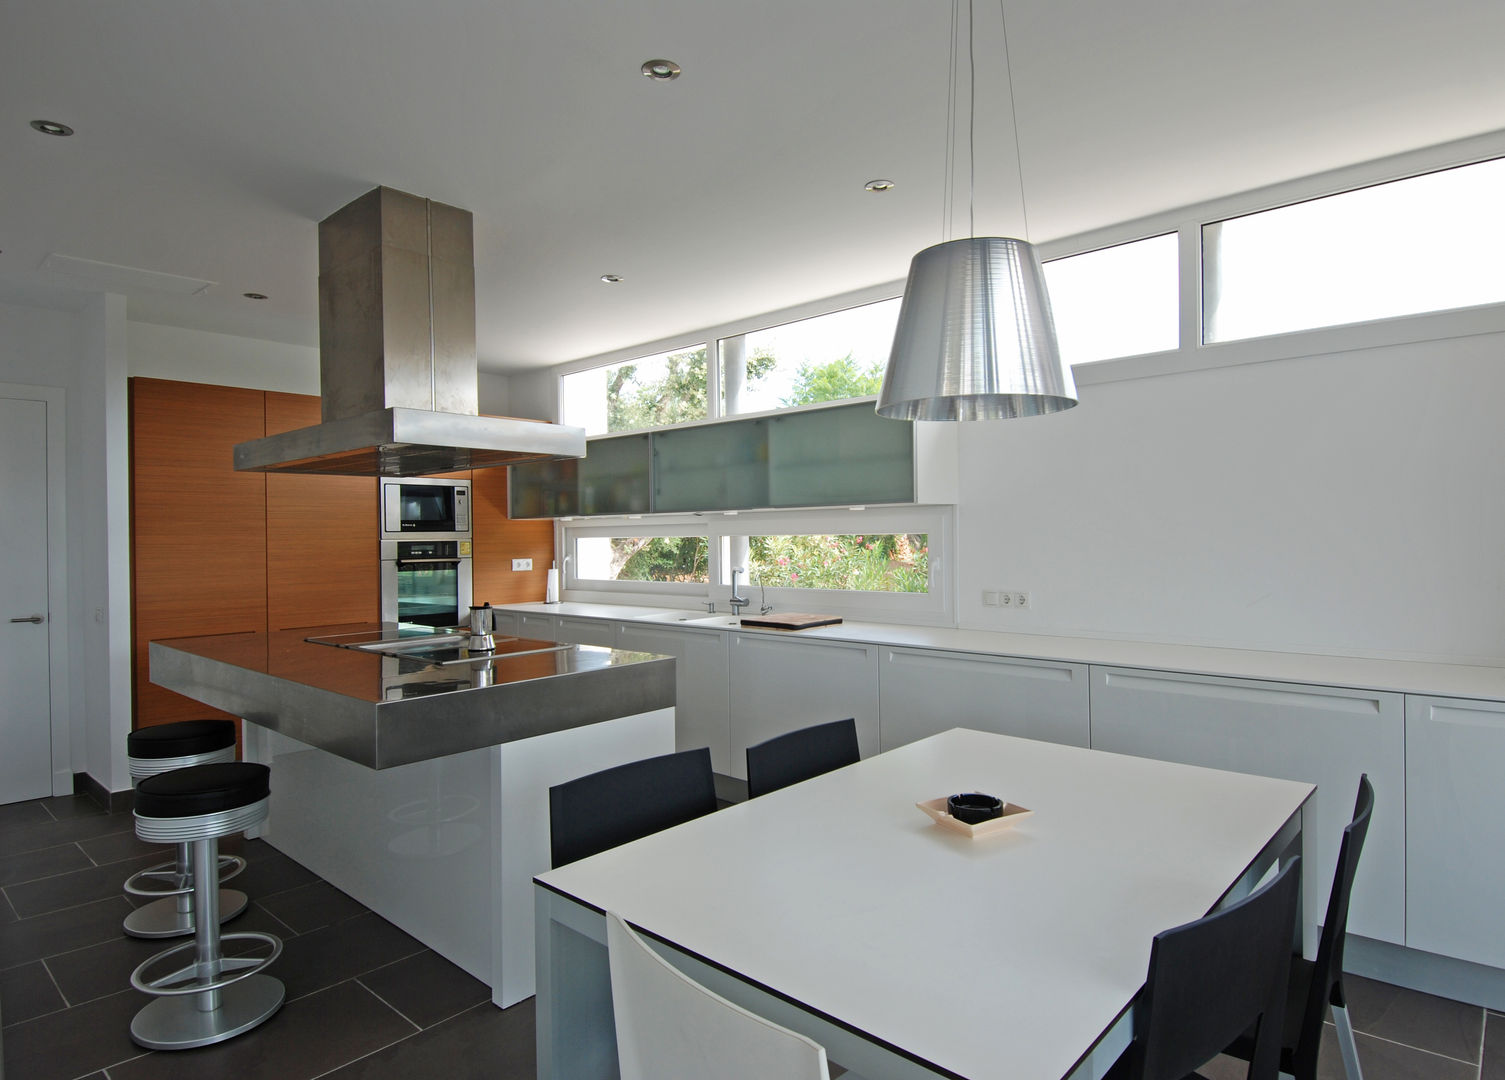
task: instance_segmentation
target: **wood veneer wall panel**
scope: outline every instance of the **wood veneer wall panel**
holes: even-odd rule
[[[498,604],[542,602],[545,596],[547,570],[554,559],[554,524],[551,519],[511,520],[508,516],[508,470],[502,467],[474,471],[472,479],[472,505],[474,544],[473,573],[475,602]],[[512,558],[533,558],[533,570],[513,572],[510,567]]]
[[[133,727],[224,713],[150,683],[148,642],[155,639],[266,630],[265,479],[262,474],[233,471],[233,445],[265,434],[262,391],[142,378],[130,379],[131,453]]]
[[[266,478],[267,629],[275,630],[349,623],[373,624],[379,621],[379,531],[377,480],[373,477],[342,477],[269,473]],[[320,398],[305,395],[267,392],[265,396],[266,433],[271,435],[316,424],[321,421]]]

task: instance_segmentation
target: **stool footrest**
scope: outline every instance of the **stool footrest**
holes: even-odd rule
[[[248,931],[219,935],[220,946],[236,941],[253,940],[271,946],[270,955],[258,958],[218,956],[211,966],[213,970],[206,979],[198,964],[194,963],[154,979],[146,979],[145,971],[177,954],[197,950],[197,941],[186,942],[157,953],[140,964],[131,974],[130,981],[133,988],[149,994],[163,996],[193,995],[223,988],[248,977],[263,969],[279,956],[283,947],[280,938],[268,933]]]
[[[193,878],[191,872],[185,873],[180,871],[178,863],[174,860],[149,867],[129,876],[124,885],[124,891],[132,895],[154,898],[187,894],[193,892]],[[219,880],[222,884],[243,872],[247,865],[244,858],[232,855],[220,855],[218,860]],[[162,883],[154,888],[151,883]]]

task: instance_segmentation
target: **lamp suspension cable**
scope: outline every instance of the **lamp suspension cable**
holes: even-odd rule
[[[947,119],[944,152],[944,179],[940,241],[945,242],[954,238],[954,197],[957,111],[959,31],[959,15],[961,0],[953,0],[949,45]]]
[[[1026,243],[1030,243],[1030,232],[1025,194],[1025,185],[1022,172],[1022,155],[1012,74],[1012,62],[1008,45],[1007,24],[1004,0],[999,0],[1000,15],[1003,41],[1003,49],[1014,142],[1016,154],[1016,171],[1020,196],[1023,232],[1022,238]]]

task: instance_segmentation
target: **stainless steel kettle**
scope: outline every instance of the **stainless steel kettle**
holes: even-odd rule
[[[491,604],[488,602],[482,606],[470,606],[470,635],[466,647],[470,653],[490,652],[494,650],[493,624],[493,610]]]

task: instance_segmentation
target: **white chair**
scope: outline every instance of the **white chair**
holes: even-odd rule
[[[825,1049],[808,1038],[773,1023],[711,992],[663,960],[615,913],[607,913],[607,935],[617,1046],[622,1080],[664,1080],[714,1076],[723,1080],[829,1080]]]

